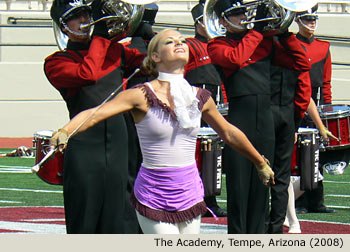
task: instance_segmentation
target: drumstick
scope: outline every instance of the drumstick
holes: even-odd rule
[[[57,147],[55,148],[51,148],[50,150],[43,158],[38,164],[34,165],[31,169],[32,173],[36,173],[40,170],[40,166],[53,154],[56,152],[57,148]]]
[[[211,151],[211,147],[212,139],[208,139],[208,151],[210,152]]]
[[[203,141],[202,143],[204,148],[204,151],[207,151],[207,141]]]
[[[114,96],[124,85],[127,82],[137,73],[141,70],[138,67],[129,77],[106,98],[82,123],[76,127],[73,131],[67,138],[67,142],[74,134],[77,131],[96,113],[98,109],[102,106]],[[51,148],[50,150],[38,164],[34,165],[31,169],[33,173],[37,173],[40,169],[40,166],[50,157],[58,150],[58,147],[54,148]]]
[[[79,125],[75,128],[69,136],[68,135],[67,142],[76,132],[77,131],[93,116],[104,104],[108,101],[123,87],[125,83],[129,81],[134,75],[140,71],[140,70],[138,67],[124,82],[109,95],[100,105],[98,105],[94,111]]]

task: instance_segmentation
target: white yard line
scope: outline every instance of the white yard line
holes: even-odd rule
[[[349,198],[350,196],[350,195],[346,195],[334,194],[327,194],[324,196],[335,197],[340,197]]]
[[[346,225],[350,225],[350,223],[335,222],[329,221],[312,220],[309,219],[299,219],[299,221],[303,221],[312,222],[320,223],[335,224]]]
[[[32,167],[24,166],[12,166],[0,165],[0,173],[32,173],[31,168]]]
[[[330,208],[345,209],[350,209],[350,206],[346,206],[332,205],[328,205],[326,206]]]
[[[0,191],[14,191],[27,192],[31,192],[48,193],[57,193],[61,194],[64,192],[62,191],[46,190],[29,189],[12,188],[0,188]]]
[[[65,225],[55,224],[48,224],[28,223],[22,222],[4,221],[0,221],[0,229],[11,230],[21,231],[26,233],[45,234],[64,234],[66,233],[66,229]]]
[[[350,181],[337,181],[323,180],[323,182],[328,183],[343,184],[350,184]]]
[[[12,166],[0,165],[0,169],[5,168],[10,168],[14,169],[21,168],[25,168],[29,169],[32,167],[24,166]]]
[[[16,201],[12,201],[0,200],[0,203],[7,203],[16,204],[20,204],[24,202]]]

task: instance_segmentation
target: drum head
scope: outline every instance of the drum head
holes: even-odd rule
[[[201,127],[199,132],[197,136],[199,137],[202,136],[212,136],[219,135],[210,127]]]
[[[298,134],[305,134],[312,133],[316,134],[318,133],[318,129],[314,128],[309,128],[299,127],[298,130]]]
[[[331,104],[329,105],[323,105],[320,107],[321,111],[320,112],[320,116],[322,119],[329,118],[334,118],[350,116],[350,106],[348,105],[335,104]]]
[[[217,107],[218,110],[222,116],[227,116],[228,114],[228,103],[221,103],[223,104],[218,104]]]
[[[48,139],[52,137],[54,131],[52,130],[40,130],[34,133],[34,137],[46,139]]]

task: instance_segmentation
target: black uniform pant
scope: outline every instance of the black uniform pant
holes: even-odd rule
[[[126,193],[125,212],[124,220],[125,226],[125,232],[129,234],[138,234],[142,233],[142,231],[137,220],[135,208],[131,205],[130,196],[133,190],[135,181],[140,167],[142,162],[142,155],[139,144],[139,141],[136,128],[134,122],[133,118],[130,112],[124,113],[124,116],[128,133],[128,157],[129,155],[128,164],[128,181]]]
[[[78,134],[69,140],[64,159],[64,172],[63,191],[67,234],[73,234],[77,233],[82,234],[104,233],[105,234],[126,233],[124,224],[128,166],[128,149],[127,134],[123,117],[117,116],[100,123],[84,132]],[[116,134],[118,130],[125,133],[120,135]]]
[[[275,185],[271,185],[270,189],[271,195],[271,201],[270,210],[267,215],[266,222],[266,229],[267,233],[272,233],[283,234],[283,223],[285,218],[288,202],[288,188],[290,180],[291,168],[291,162],[294,145],[295,134],[294,117],[294,104],[285,106],[273,105],[271,107],[273,113],[275,132],[275,148],[273,169],[274,173]]]
[[[227,198],[228,222],[228,233],[246,234],[265,233],[265,215],[268,199],[268,190],[259,179],[255,165],[248,159],[241,154],[226,145],[224,149],[223,164],[225,166],[226,174]],[[270,105],[270,95],[248,95],[229,99],[229,108],[227,120],[245,133],[254,146],[261,154],[266,156],[269,160],[273,161],[274,141],[274,135],[273,120]]]

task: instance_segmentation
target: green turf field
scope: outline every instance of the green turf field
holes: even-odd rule
[[[298,217],[301,220],[309,220],[326,221],[335,222],[346,223],[350,224],[350,168],[348,167],[342,175],[330,175],[325,172],[324,177],[325,204],[330,207],[336,210],[338,213],[332,213],[328,214],[322,213],[315,213],[299,214]],[[221,208],[226,209],[226,197],[225,182],[225,178],[223,178],[222,194],[216,198]]]
[[[62,186],[47,184],[34,174],[30,173],[30,169],[34,164],[34,158],[4,157],[0,157],[0,206],[63,206],[63,201]],[[350,223],[350,168],[346,168],[344,175],[331,175],[325,174],[324,184],[325,192],[325,202],[327,206],[334,207],[338,213],[326,214],[319,214],[311,213],[298,215],[299,219],[326,221],[346,223]],[[216,198],[222,208],[226,209],[226,201],[225,176],[223,176],[222,194]],[[11,149],[0,149],[0,153],[6,153],[11,151]]]
[[[43,181],[36,175],[31,173],[30,169],[34,164],[34,158],[4,157],[0,157],[0,206],[63,206],[63,199],[62,186],[58,185],[51,185]],[[6,149],[0,149],[0,153],[10,152],[12,150]],[[13,172],[20,169],[21,172]],[[7,171],[12,167],[11,172]],[[21,173],[26,170],[27,173]]]

